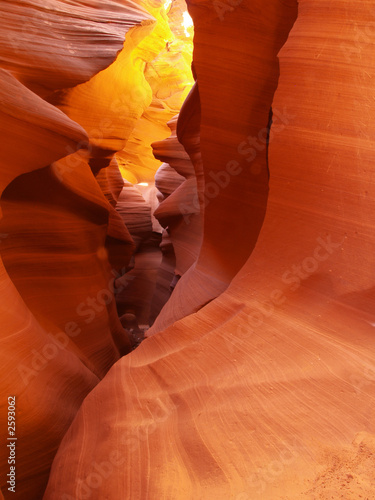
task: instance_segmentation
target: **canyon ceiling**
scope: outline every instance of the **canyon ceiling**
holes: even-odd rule
[[[0,36],[0,177],[1,397],[0,498],[23,500],[132,500],[375,499],[375,0],[188,0],[91,0],[2,0]]]

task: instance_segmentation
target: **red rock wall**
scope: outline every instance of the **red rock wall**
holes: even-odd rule
[[[221,277],[217,263],[221,258],[226,280],[243,265],[225,292],[205,307],[145,341],[133,354],[119,361],[86,400],[58,453],[45,498],[50,499],[63,491],[71,499],[80,494],[131,498],[212,498],[241,500],[295,498],[372,498],[374,486],[374,325],[372,256],[374,252],[372,146],[371,78],[374,70],[370,22],[375,2],[320,1],[300,0],[298,18],[280,54],[280,79],[274,98],[276,67],[269,69],[269,88],[259,87],[252,105],[232,110],[249,88],[236,80],[236,68],[258,81],[257,63],[262,64],[245,28],[245,18],[268,46],[264,23],[286,32],[286,18],[292,23],[295,4],[273,2],[265,16],[261,5],[241,3],[225,11],[221,30],[231,32],[231,45],[216,35],[215,44],[224,55],[232,46],[231,65],[221,62],[233,78],[225,80],[233,106],[218,106],[217,77],[213,82],[215,56],[201,60],[203,77],[201,146],[204,167],[218,168],[237,129],[237,116],[254,114],[256,126],[249,132],[241,131],[233,144],[247,150],[242,178],[230,200],[231,187],[206,207],[204,247],[200,267]],[[261,139],[267,118],[265,94],[272,101],[273,117],[269,148],[270,188],[266,215],[254,250],[247,260],[256,232],[250,215],[256,206],[249,193],[266,184],[253,181],[265,175],[265,152]],[[199,60],[199,44],[212,30],[212,21],[195,4],[197,55]],[[238,224],[207,224],[215,204],[221,219],[238,216]],[[102,404],[92,419],[97,402],[118,401],[117,413]],[[205,102],[216,102],[217,114],[205,108]],[[249,59],[241,66],[238,62],[249,46]],[[105,437],[94,438],[98,429],[108,429]],[[81,456],[72,468],[70,456]],[[230,30],[233,18],[240,28]],[[223,110],[227,110],[224,135]]]
[[[118,0],[102,5],[95,0],[88,0],[83,4],[77,1],[69,2],[65,0],[28,0],[21,3],[15,0],[2,2],[1,9],[3,22],[0,37],[0,45],[1,49],[0,62],[1,67],[11,72],[26,86],[37,93],[45,96],[57,89],[68,88],[87,81],[94,75],[111,64],[122,47],[125,33],[135,25],[151,18],[147,13],[133,4],[125,4]]]
[[[154,6],[114,1],[109,3],[56,0],[47,1],[31,0],[26,2],[3,2],[0,7],[2,26],[0,30],[0,101],[2,148],[0,164],[1,186],[1,285],[5,297],[2,303],[1,360],[2,372],[0,416],[5,423],[8,395],[15,395],[17,403],[17,486],[15,495],[7,490],[6,475],[9,471],[6,446],[0,452],[1,488],[15,498],[40,499],[45,488],[52,460],[61,439],[74,417],[83,399],[116,360],[131,349],[131,340],[118,319],[114,297],[119,290],[114,282],[125,272],[134,248],[134,243],[115,207],[124,183],[112,156],[124,145],[152,98],[152,91],[144,76],[144,65],[161,50],[160,44],[150,52],[144,42],[158,22],[144,8]]]
[[[38,498],[42,494],[48,479],[49,468],[58,445],[84,398],[99,380],[94,371],[79,360],[79,353],[70,339],[78,332],[66,316],[68,336],[54,324],[54,329],[50,330],[51,324],[41,325],[27,306],[5,269],[1,259],[1,287],[2,291],[1,312],[2,323],[1,334],[1,420],[6,423],[9,396],[16,396],[17,412],[17,472],[17,495],[7,491],[6,475],[9,471],[7,447],[3,446],[0,453],[1,467],[1,486],[3,490],[17,498]],[[2,70],[1,103],[1,130],[4,147],[1,162],[1,192],[16,177],[41,168],[65,155],[67,149],[74,147],[87,137],[84,130],[58,110],[31,92],[6,72]],[[1,231],[1,250],[10,244],[12,227],[9,232]],[[37,227],[25,224],[24,231],[33,233]],[[18,263],[26,263],[27,257],[18,254]],[[8,434],[4,424],[2,434],[4,440]],[[26,218],[27,213],[23,211],[20,223]],[[22,206],[17,208],[22,211]]]
[[[98,380],[116,357],[115,344],[124,333],[114,312],[114,301],[95,315],[96,327],[87,325],[80,335],[62,336],[65,323],[75,317],[73,296],[82,301],[81,291],[96,296],[110,274],[109,258],[121,259],[116,250],[123,244],[130,256],[131,239],[113,210],[120,196],[121,179],[104,173],[116,148],[122,145],[121,126],[131,130],[144,111],[135,109],[129,121],[110,108],[111,121],[98,142],[91,128],[98,113],[93,102],[105,85],[105,78],[76,81],[74,90],[47,96],[84,128],[3,72],[5,85],[2,126],[7,156],[1,160],[3,225],[1,230],[5,270],[1,264],[4,328],[1,339],[2,394],[16,393],[18,404],[18,488],[15,498],[41,498],[55,451],[59,447],[44,496],[44,500],[90,498],[187,500],[193,498],[248,500],[258,499],[372,498],[374,489],[374,382],[375,378],[373,253],[374,245],[373,107],[372,103],[374,1],[304,0],[296,1],[274,0],[268,4],[244,1],[190,3],[190,10],[195,22],[195,70],[198,82],[180,115],[177,134],[193,164],[203,235],[201,245],[150,333],[136,351],[116,362],[102,381]],[[176,188],[159,207],[160,220],[167,224],[184,216]],[[89,137],[87,153],[75,153],[73,173],[68,159],[59,160],[69,147],[72,154]],[[44,96],[34,73],[22,79],[9,62],[9,71]],[[149,88],[132,64],[133,51],[122,53],[150,98]],[[152,220],[137,213],[133,228],[150,228]],[[173,139],[154,147],[163,161]],[[0,449],[1,471],[5,470],[6,450]],[[109,69],[123,88],[119,68]],[[162,194],[171,188],[160,176]],[[188,226],[177,234],[188,241]],[[56,89],[54,77],[47,77],[48,87]],[[150,26],[147,21],[139,34],[141,39]],[[136,289],[137,303],[143,300],[141,288]],[[5,422],[4,398],[0,416]],[[85,95],[85,107],[76,95]],[[175,157],[171,164],[180,173]]]
[[[225,290],[231,280],[248,258],[256,243],[265,213],[268,193],[267,130],[273,95],[277,85],[279,71],[277,54],[283,45],[296,16],[296,2],[276,2],[269,4],[266,16],[260,16],[261,3],[241,4],[224,12],[219,9],[220,2],[189,2],[189,9],[195,20],[194,67],[197,78],[196,89],[187,102],[183,117],[191,131],[184,133],[185,123],[180,124],[180,139],[194,156],[193,128],[200,135],[199,150],[203,164],[204,188],[198,187],[198,198],[201,210],[204,215],[204,236],[198,260],[181,279],[172,297],[148,335],[154,334],[186,315],[194,312]],[[198,183],[202,172],[197,163],[196,168]],[[247,142],[248,138],[257,144],[253,150]],[[236,49],[232,47],[236,39]]]
[[[194,166],[188,155],[179,141],[176,134],[176,120],[169,122],[173,134],[165,141],[153,144],[154,155],[161,160],[167,162],[160,167],[155,176],[156,186],[159,191],[160,202],[154,214],[162,226],[166,228],[171,238],[176,258],[175,275],[181,276],[195,263],[198,257],[202,240],[202,220],[199,201],[194,205],[194,200],[198,200],[198,188],[197,177]]]

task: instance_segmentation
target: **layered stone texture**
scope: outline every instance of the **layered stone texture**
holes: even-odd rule
[[[11,72],[25,85],[40,94],[45,95],[57,89],[72,87],[88,80],[95,74],[112,63],[117,53],[122,47],[125,33],[135,25],[150,19],[150,15],[137,5],[114,0],[101,5],[94,0],[84,2],[61,0],[28,0],[21,3],[15,0],[2,2],[1,9],[3,22],[0,37],[0,66]]]
[[[176,259],[175,274],[181,276],[195,263],[198,257],[202,238],[202,220],[199,203],[197,178],[194,166],[184,148],[178,140],[176,133],[177,118],[169,123],[172,133],[167,140],[153,144],[155,157],[165,162],[158,170],[155,176],[155,185],[159,192],[159,205],[153,214],[163,227],[167,230],[172,242]]]
[[[208,195],[210,172],[220,173],[232,159],[238,162],[235,176],[205,208],[203,246],[197,263],[208,281],[212,277],[230,286],[211,303],[147,340],[132,354],[120,360],[87,398],[57,453],[45,499],[64,493],[68,499],[86,495],[101,497],[180,499],[209,498],[244,500],[256,499],[371,498],[375,484],[373,471],[374,441],[374,288],[371,256],[374,250],[373,118],[370,105],[374,62],[369,20],[375,6],[373,0],[357,5],[347,1],[300,0],[298,17],[280,54],[280,77],[276,92],[277,66],[274,59],[294,22],[297,3],[272,1],[265,16],[261,4],[243,2],[218,11],[201,2],[190,7],[196,22],[196,58],[202,117],[200,143]],[[185,286],[185,296],[199,295],[198,284],[189,291],[183,276],[172,295],[182,314],[186,307],[175,292]],[[270,177],[267,211],[259,232],[267,189],[267,157]],[[267,128],[271,103],[273,112],[267,154]],[[255,51],[257,36],[265,52]],[[253,124],[245,131],[244,116]],[[278,45],[269,33],[278,33]],[[227,92],[218,92],[221,80]],[[226,29],[232,38],[226,43]],[[213,36],[221,25],[221,34]]]
[[[166,139],[170,134],[170,130],[167,124],[179,111],[193,84],[191,68],[193,46],[191,34],[192,30],[186,34],[182,28],[183,12],[186,8],[185,0],[176,0],[169,5],[155,2],[151,5],[142,3],[157,21],[156,27],[144,43],[139,45],[139,54],[146,63],[144,70],[144,76],[152,93],[152,99],[150,105],[143,113],[137,122],[123,149],[116,154],[123,176],[132,183],[147,182],[153,182],[155,173],[161,163],[154,156],[151,144],[156,141]],[[137,100],[139,90],[137,86],[132,86],[130,97]]]
[[[202,215],[198,192],[198,180],[202,173],[201,169],[197,169],[177,137],[176,133],[177,117],[168,123],[172,133],[168,139],[152,144],[155,157],[164,162],[157,171],[155,175],[155,186],[158,192],[157,197],[160,202],[153,215],[164,229],[160,246],[163,256],[156,283],[155,294],[152,301],[150,324],[154,326],[148,330],[148,335],[159,326],[159,318],[164,316],[169,307],[167,300],[175,288],[182,275],[194,265],[198,257],[203,235],[202,224]],[[184,122],[184,110],[178,119],[179,123]],[[186,102],[190,102],[190,93],[182,109],[186,109]],[[200,152],[198,151],[196,156],[200,159]],[[159,314],[163,306],[163,312]]]
[[[155,290],[155,284],[161,260],[161,252],[159,246],[161,239],[159,228],[154,228],[151,203],[146,201],[146,193],[141,190],[153,190],[152,187],[135,186],[125,180],[125,185],[120,195],[116,209],[129,230],[135,244],[136,248],[127,272],[115,282],[119,290],[116,301],[120,317],[127,313],[135,315],[137,323],[148,327],[152,300]]]
[[[16,397],[17,415],[17,494],[9,493],[6,473],[10,470],[7,462],[8,450],[5,445],[1,451],[1,486],[4,491],[18,498],[26,497],[37,498],[42,495],[48,478],[49,468],[58,445],[84,398],[98,381],[98,377],[80,353],[71,339],[80,332],[66,316],[66,333],[54,323],[53,330],[48,329],[53,325],[39,323],[28,307],[6,271],[1,259],[0,264],[2,296],[1,307],[2,326],[1,341],[1,391],[2,395],[1,418],[5,424],[7,417],[7,398],[11,395]],[[43,167],[65,155],[67,147],[74,147],[81,141],[86,139],[85,131],[61,112],[24,87],[7,72],[2,70],[1,123],[4,146],[1,162],[1,192],[18,176]],[[1,251],[9,244],[14,228],[10,226],[8,233],[1,229]],[[2,437],[8,436],[5,425]],[[21,222],[26,215],[23,211]],[[24,230],[32,231],[30,226]],[[23,260],[20,254],[19,262]]]
[[[354,4],[348,0],[282,0],[242,2],[191,1],[189,8],[195,22],[194,72],[197,80],[167,141],[159,142],[169,133],[166,124],[191,85],[173,78],[172,61],[187,63],[183,50],[169,50],[167,34],[186,32],[181,26],[169,27],[161,4],[54,2],[27,1],[21,5],[40,27],[37,43],[26,36],[18,56],[13,42],[22,11],[14,1],[2,2],[5,21],[0,40],[2,51],[1,129],[5,153],[0,161],[2,219],[0,223],[2,308],[1,359],[1,420],[6,422],[7,395],[17,396],[17,494],[8,493],[5,473],[8,469],[6,446],[0,450],[1,486],[5,498],[78,500],[86,498],[183,500],[216,498],[220,500],[372,498],[375,487],[375,409],[374,280],[372,260],[375,244],[373,154],[374,0]],[[155,181],[161,203],[155,213],[164,231],[161,247],[165,250],[163,262],[152,238],[161,231],[152,215],[152,187],[129,184],[150,181],[161,162]],[[157,317],[147,339],[130,355],[131,332]],[[165,89],[155,78],[163,70],[175,82]],[[182,18],[179,2],[171,7],[170,23]],[[170,286],[175,291],[159,316],[158,312]],[[61,34],[80,47],[67,52]],[[115,310],[114,295],[118,295],[121,322]],[[156,159],[149,162],[152,141]],[[165,66],[157,54],[166,52]],[[116,162],[128,180],[124,183]]]
[[[129,140],[138,121],[158,93],[177,107],[192,86],[187,82],[168,82],[171,63],[161,64],[166,43],[153,11],[163,12],[160,16],[168,25],[163,6],[149,3],[80,1],[51,0],[47,2],[29,0],[24,2],[4,1],[0,7],[2,22],[0,33],[0,100],[2,155],[0,162],[2,218],[0,222],[2,309],[1,354],[1,420],[6,422],[7,395],[15,395],[17,403],[17,479],[16,494],[9,492],[6,474],[9,470],[6,446],[0,451],[1,488],[6,497],[40,499],[45,489],[52,460],[60,442],[84,398],[120,357],[132,350],[134,339],[121,323],[116,309],[115,296],[122,290],[116,281],[126,272],[136,244],[116,208],[124,183],[114,156]],[[147,63],[159,57],[157,70],[166,77],[154,90],[145,77]],[[155,120],[155,127],[164,127],[171,115],[150,111],[150,123]]]
[[[236,8],[230,8],[224,17],[218,3],[192,2],[189,9],[195,18],[195,38],[194,67],[197,78],[197,87],[190,97],[189,108],[183,114],[187,126],[181,125],[181,141],[193,150],[197,141],[189,138],[200,135],[200,152],[203,163],[204,188],[198,188],[199,207],[204,213],[204,235],[198,259],[179,282],[172,299],[167,305],[149,333],[153,334],[186,315],[194,312],[225,290],[233,277],[243,265],[254,247],[265,215],[268,192],[267,142],[272,98],[277,85],[278,71],[277,53],[283,46],[296,15],[296,4],[289,2],[285,3],[273,2],[266,17],[256,15],[258,7],[257,2],[248,7],[241,4]],[[251,143],[259,140],[253,159],[247,139]],[[236,224],[232,223],[232,212],[237,213]],[[232,39],[241,40],[234,50]],[[252,72],[247,69],[248,61],[252,61]],[[196,166],[197,174],[203,175]]]

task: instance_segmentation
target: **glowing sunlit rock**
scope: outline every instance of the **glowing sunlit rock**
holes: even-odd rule
[[[152,181],[156,171],[161,164],[153,155],[151,144],[156,141],[165,139],[171,134],[167,124],[179,111],[193,84],[191,68],[193,45],[191,39],[187,42],[181,30],[183,18],[183,9],[187,8],[183,1],[174,1],[168,12],[167,18],[163,8],[152,7],[145,2],[144,6],[158,21],[156,28],[139,46],[143,59],[148,61],[145,70],[145,77],[152,91],[152,102],[137,122],[129,139],[124,149],[116,155],[124,178],[132,182],[139,181]]]
[[[123,43],[125,33],[133,26],[149,18],[148,14],[134,4],[114,0],[100,6],[96,0],[86,0],[85,2],[57,0],[27,0],[21,3],[16,0],[9,0],[0,4],[2,23],[0,33],[0,67],[8,70],[28,87],[42,95],[48,95],[53,90],[71,87],[88,80],[96,73],[105,68],[114,60]]]
[[[202,115],[200,141],[206,186],[231,160],[239,162],[231,180],[206,206],[203,244],[197,267],[205,278],[181,279],[172,295],[175,314],[169,318],[171,326],[146,340],[133,354],[120,360],[84,402],[57,455],[45,499],[52,499],[61,491],[74,497],[95,471],[92,459],[110,462],[112,476],[95,489],[95,494],[126,498],[254,500],[260,499],[372,498],[374,489],[373,460],[374,450],[374,279],[372,259],[375,245],[374,219],[373,132],[372,79],[374,72],[373,44],[362,35],[375,6],[373,1],[356,4],[347,1],[301,0],[295,25],[297,2],[274,1],[267,4],[267,16],[262,2],[239,3],[219,12],[211,2],[193,2],[190,9],[195,21],[196,45],[195,54]],[[204,307],[176,322],[176,318],[198,303],[199,286],[208,288],[216,280],[222,279],[226,290]],[[262,228],[256,218],[265,208],[263,194],[269,167],[270,191]],[[266,137],[271,103],[273,112],[268,149]],[[286,40],[280,54],[280,81],[276,55]],[[70,456],[80,456],[79,463],[71,464]],[[112,402],[116,400],[119,410],[113,413]],[[105,440],[97,429],[107,429]]]
[[[194,74],[197,79],[178,116],[181,104],[193,84],[190,69],[193,31],[181,0],[159,2],[26,0],[20,4],[11,0],[1,3],[0,70],[1,193],[0,272],[2,328],[0,338],[1,421],[6,423],[7,395],[17,395],[17,494],[8,494],[6,479],[8,467],[6,446],[0,450],[1,489],[6,498],[60,500],[192,500],[373,499],[374,488],[375,429],[374,425],[375,307],[373,260],[375,241],[374,122],[373,89],[375,62],[371,35],[375,1],[323,0],[218,1],[190,0],[189,11],[194,19]],[[155,320],[144,343],[128,356],[134,336]]]
[[[183,13],[183,22],[182,24],[184,28],[185,35],[188,37],[192,36],[191,35],[191,31],[194,25],[191,17],[187,11]]]

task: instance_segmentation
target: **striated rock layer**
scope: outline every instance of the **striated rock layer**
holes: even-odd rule
[[[199,131],[200,141],[200,152],[203,164],[204,192],[198,187],[198,204],[204,213],[204,235],[198,259],[179,282],[171,300],[166,306],[149,334],[154,334],[181,318],[196,311],[223,291],[246,261],[254,247],[265,215],[268,192],[267,142],[272,98],[277,85],[278,75],[277,54],[285,42],[296,15],[296,2],[273,1],[267,5],[267,16],[260,15],[263,5],[259,0],[250,4],[240,3],[237,8],[230,8],[224,17],[218,6],[221,2],[190,2],[189,7],[195,22],[194,55],[194,67],[197,78],[197,87],[190,97],[183,114],[183,122],[180,127],[180,138],[190,155],[194,152],[193,130]],[[248,144],[260,140],[255,150]],[[196,163],[198,183],[201,174]]]
[[[7,491],[8,448],[3,446],[0,453],[1,479],[1,488],[17,498],[40,498],[47,482],[50,465],[60,440],[71,422],[83,399],[98,381],[98,377],[77,351],[69,337],[75,337],[79,332],[73,322],[66,316],[66,333],[56,327],[50,331],[50,324],[40,324],[27,306],[5,269],[0,259],[0,280],[2,292],[1,311],[2,324],[0,344],[1,362],[1,391],[2,397],[0,413],[2,421],[6,422],[9,396],[16,396],[17,414],[17,491],[16,495]],[[31,92],[5,71],[1,71],[1,130],[4,147],[0,165],[1,179],[1,193],[17,177],[59,159],[69,147],[73,147],[86,138],[84,130],[61,112]],[[1,231],[1,250],[10,243],[11,233]],[[1,433],[5,443],[5,432]],[[30,226],[23,229],[32,231]]]
[[[374,280],[372,258],[375,249],[374,214],[375,186],[373,171],[373,107],[368,107],[375,69],[371,39],[358,38],[358,28],[364,33],[375,6],[373,0],[356,5],[348,1],[300,0],[298,18],[280,55],[280,81],[272,103],[273,119],[269,140],[270,187],[267,212],[255,249],[245,263],[240,261],[253,245],[254,229],[243,236],[243,245],[228,266],[222,261],[225,279],[244,263],[226,291],[202,309],[146,340],[135,352],[119,361],[87,398],[59,449],[44,499],[64,498],[187,499],[291,499],[372,498],[374,489],[375,409]],[[251,178],[263,179],[265,143],[253,141],[267,120],[266,109],[255,106],[241,108],[242,113],[262,117],[263,123],[254,128],[246,140],[247,170],[231,204],[215,200],[221,218],[239,216],[239,226],[227,224],[230,237],[219,242],[220,225],[207,225],[211,206],[206,206],[205,231],[210,235],[212,262],[207,262],[209,247],[199,264],[212,274],[230,242],[236,243],[237,231],[247,229],[239,197],[243,192],[245,207]],[[236,61],[236,49],[249,47],[248,34],[241,30],[241,19],[248,19],[266,37],[262,22],[283,27],[283,16],[288,10],[291,22],[296,4],[276,1],[270,4],[267,17],[256,3],[221,10],[223,33],[235,18],[240,27],[232,32],[232,62]],[[222,122],[204,106],[206,97],[203,91],[201,143],[203,162],[221,158],[212,151],[214,139],[202,125],[210,116],[212,129]],[[195,14],[199,58],[199,42],[212,27],[210,19],[199,25],[200,2]],[[238,121],[232,107],[233,117],[226,124],[229,138]],[[252,76],[258,59],[255,53],[246,63]],[[217,133],[217,148],[228,139]]]
[[[123,149],[116,154],[123,176],[132,183],[143,182],[153,182],[155,172],[161,163],[154,157],[151,145],[154,141],[166,139],[171,134],[166,122],[177,115],[193,83],[191,68],[193,45],[191,36],[191,31],[186,33],[182,30],[183,12],[186,8],[185,0],[174,0],[169,6],[167,2],[144,2],[140,0],[141,5],[157,20],[157,24],[146,40],[139,45],[139,56],[145,61],[144,76],[152,93],[152,99],[150,105],[139,118]],[[130,94],[131,100],[139,101],[139,90],[138,86],[133,86]],[[126,103],[122,103],[124,108]]]
[[[117,283],[129,264],[135,245],[130,233],[115,208],[123,188],[123,180],[113,157],[129,140],[138,121],[154,98],[153,90],[145,77],[146,64],[160,55],[158,68],[163,73],[162,55],[167,44],[151,12],[165,9],[151,1],[139,5],[131,1],[27,0],[20,2],[10,0],[1,3],[0,58],[0,125],[2,152],[0,163],[1,203],[0,240],[0,282],[4,297],[1,305],[2,325],[0,340],[1,391],[0,420],[6,423],[7,397],[14,394],[17,402],[17,479],[16,493],[9,492],[6,474],[9,470],[6,445],[0,451],[1,488],[7,498],[39,500],[43,495],[53,457],[61,440],[84,398],[120,356],[131,351],[133,340],[119,321],[114,298],[123,289]],[[179,82],[170,85],[167,72],[157,91],[167,100],[179,102],[190,87]],[[156,113],[157,128],[164,121]]]
[[[151,18],[142,8],[133,3],[113,0],[101,5],[95,0],[87,0],[83,2],[76,0],[28,0],[21,2],[14,0],[8,0],[1,3],[2,28],[0,32],[0,66],[11,72],[27,87],[44,96],[57,89],[72,87],[87,80],[113,62],[117,53],[122,47],[125,33],[135,25]]]
[[[155,176],[155,184],[159,192],[160,203],[154,213],[155,217],[168,232],[171,238],[176,258],[175,275],[181,276],[195,263],[198,257],[202,239],[202,220],[199,202],[194,206],[194,200],[198,198],[198,186],[196,173],[192,162],[177,138],[176,129],[177,120],[173,120],[169,124],[173,134],[165,141],[153,144],[154,155],[161,160],[166,161],[158,170]]]

